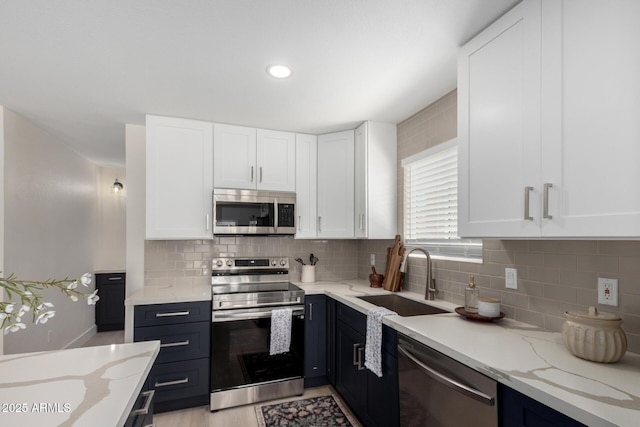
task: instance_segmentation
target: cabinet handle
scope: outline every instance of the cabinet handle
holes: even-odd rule
[[[318,231],[320,232],[322,231],[321,216],[318,216]]]
[[[301,231],[302,230],[301,225],[301,216],[299,216],[298,225],[298,231]]]
[[[313,319],[313,303],[309,303],[309,321],[312,321]]]
[[[175,347],[182,346],[188,346],[190,343],[189,339],[185,341],[177,342],[161,344],[160,347],[161,348]]]
[[[107,279],[110,281],[122,280],[122,277],[111,277]]]
[[[205,223],[205,225],[207,232],[210,228],[210,215],[208,214],[206,214]]]
[[[250,182],[253,182],[254,178],[254,166],[251,166],[250,169]]]
[[[163,383],[155,382],[155,387],[159,387],[170,386],[174,385],[185,384],[189,382],[189,378],[188,377],[180,380],[179,380],[164,382]]]
[[[530,214],[530,193],[534,188],[530,186],[526,186],[525,188],[524,197],[524,220],[533,220],[533,218]]]
[[[553,216],[549,214],[549,188],[553,187],[553,184],[549,183],[545,183],[543,187],[543,218],[547,219],[551,219],[554,217]]]
[[[354,344],[353,345],[353,360],[352,362],[354,366],[358,366],[359,361],[358,361],[357,357],[359,353],[358,350],[359,343],[356,343]]]
[[[174,312],[160,313],[156,313],[155,316],[156,318],[163,317],[169,317],[182,316],[186,316],[190,315],[190,311],[185,311],[181,312]]]
[[[131,417],[141,415],[146,415],[149,413],[149,409],[151,404],[152,403],[155,392],[155,390],[150,390],[145,392],[141,393],[142,396],[145,396],[146,399],[144,404],[142,408],[135,410],[132,411],[130,415]]]
[[[359,357],[358,366],[358,370],[364,370],[365,368],[363,360],[364,360],[363,354],[365,350],[365,349],[364,345],[361,345],[358,350]]]
[[[259,167],[259,182],[262,183],[263,179],[263,168],[261,167]]]

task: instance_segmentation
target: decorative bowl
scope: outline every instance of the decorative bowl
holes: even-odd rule
[[[570,352],[577,357],[591,361],[603,363],[615,363],[623,357],[627,348],[627,338],[621,327],[623,321],[615,314],[599,312],[596,307],[589,307],[589,311],[585,313],[579,312],[565,312],[566,319],[562,328],[562,334],[565,345]]]

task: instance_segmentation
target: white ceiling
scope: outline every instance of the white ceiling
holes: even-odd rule
[[[366,119],[398,123],[456,87],[456,55],[459,47],[520,0],[293,0],[0,0],[0,103],[67,141],[69,145],[94,161],[106,165],[124,165],[124,123],[143,124],[147,113],[299,132],[320,133],[352,128]],[[274,80],[265,73],[266,66],[278,62],[292,67],[294,76],[285,81]]]

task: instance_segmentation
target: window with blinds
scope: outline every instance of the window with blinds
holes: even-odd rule
[[[402,160],[404,179],[404,238],[406,246],[421,246],[427,249],[433,258],[476,260],[482,260],[482,241],[473,239],[460,239],[457,235],[457,143],[454,139]]]

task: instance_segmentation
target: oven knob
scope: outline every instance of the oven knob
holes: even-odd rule
[[[227,260],[226,262],[226,266],[229,267],[230,267],[234,264],[233,263],[231,260]]]
[[[277,260],[273,259],[271,262],[272,267],[273,266],[276,266],[277,264]]]
[[[218,267],[222,267],[223,265],[223,261],[221,260],[217,260],[216,262],[216,266]]]
[[[286,259],[283,259],[280,261],[280,265],[284,267],[285,265],[286,267],[287,261]]]

